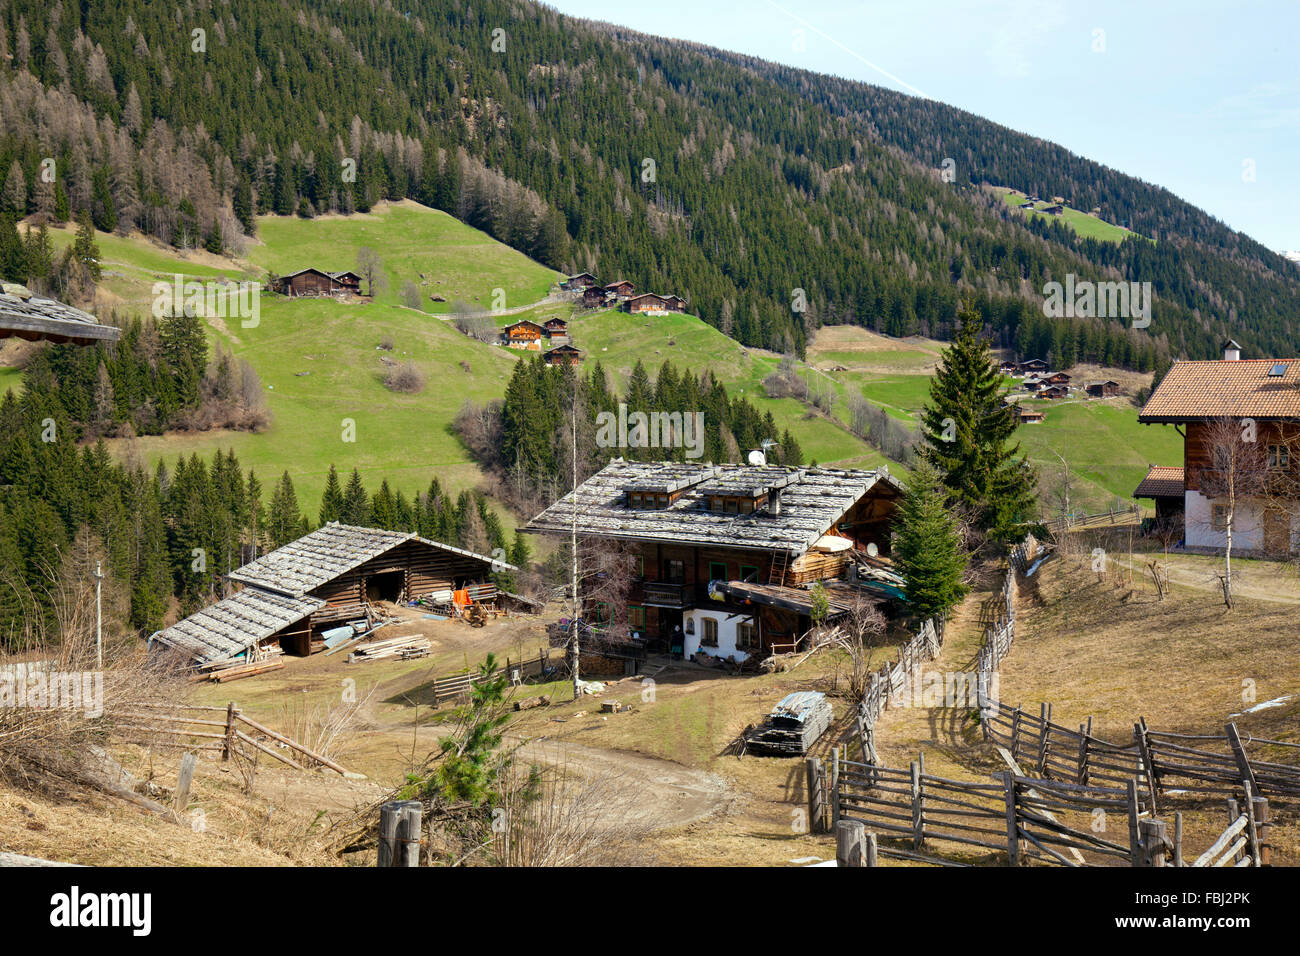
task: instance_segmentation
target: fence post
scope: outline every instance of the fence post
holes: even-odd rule
[[[234,722],[237,711],[234,703],[229,701],[227,709],[225,736],[223,743],[222,756],[222,761],[228,761],[234,748],[235,732]]]
[[[1247,849],[1251,856],[1254,866],[1258,867],[1262,865],[1262,855],[1260,849],[1255,813],[1254,787],[1251,780],[1243,780],[1244,799],[1243,804],[1243,810],[1246,814],[1248,819],[1247,831],[1248,839]]]
[[[1049,747],[1049,727],[1051,715],[1051,704],[1040,703],[1040,735],[1037,759],[1037,769],[1040,776],[1045,776],[1044,769]]]
[[[377,868],[385,868],[394,866],[398,830],[401,819],[402,802],[393,801],[382,805],[380,809],[380,817],[378,841]]]
[[[1226,802],[1227,806],[1229,825],[1236,822],[1241,814],[1237,800],[1233,798],[1228,798]],[[1234,862],[1241,860],[1243,855],[1242,849],[1233,854]]]
[[[182,756],[177,787],[174,794],[173,808],[179,814],[184,813],[189,801],[189,796],[197,758],[194,752],[187,752]]]
[[[1147,726],[1144,717],[1140,717],[1139,722],[1134,724],[1134,739],[1140,753],[1151,799],[1151,808],[1153,815],[1157,808],[1157,796],[1159,785],[1158,775],[1151,752]]]
[[[832,768],[830,781],[831,819],[832,826],[837,826],[840,818],[839,783],[842,770],[841,765],[840,746],[835,746],[832,750]]]
[[[1140,840],[1140,848],[1139,861],[1136,865],[1143,867],[1165,867],[1166,822],[1160,820],[1152,819],[1143,819],[1139,822]]]
[[[1183,837],[1183,820],[1181,812],[1175,813],[1174,858],[1174,867],[1184,867],[1184,863],[1182,851]]]
[[[1018,818],[1014,777],[1012,772],[1008,771],[1003,774],[1005,788],[1008,852],[1009,866],[1019,866],[1019,849]]]
[[[1255,824],[1257,833],[1260,865],[1267,866],[1271,865],[1269,834],[1271,827],[1269,822],[1268,799],[1264,797],[1254,797],[1253,800]]]
[[[1141,842],[1139,826],[1139,807],[1137,791],[1137,781],[1135,777],[1127,780],[1126,787],[1131,865],[1135,867],[1142,865],[1140,861],[1141,851]]]
[[[1080,724],[1080,736],[1077,760],[1076,784],[1087,786],[1089,773],[1088,748],[1089,737],[1085,724]]]
[[[861,867],[867,864],[866,840],[865,825],[860,821],[847,820],[839,822],[836,826],[836,836],[837,848],[836,853],[837,867]]]
[[[410,800],[399,804],[400,819],[396,837],[397,856],[394,865],[405,867],[419,867],[422,829],[422,805],[420,801]]]
[[[1022,713],[1018,704],[1013,715],[1011,734],[1011,742],[1010,751],[1013,757],[1018,763],[1019,759],[1018,747],[1019,742]]]
[[[1242,777],[1249,782],[1252,788],[1257,789],[1257,783],[1237,730],[1234,723],[1230,722],[1225,725],[1225,731],[1229,745],[1237,762]]]
[[[920,849],[924,841],[924,799],[923,790],[924,756],[920,754],[917,761],[912,761],[911,766],[912,809],[913,843],[914,849]]]
[[[809,823],[809,833],[823,832],[821,821],[823,813],[823,806],[821,786],[822,771],[820,758],[808,757],[806,761],[807,790]]]

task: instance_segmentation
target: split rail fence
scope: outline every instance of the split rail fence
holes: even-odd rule
[[[476,670],[441,678],[433,678],[428,686],[435,706],[450,700],[462,699],[468,695],[472,686],[485,680],[506,674],[520,681],[545,674],[552,667],[552,654],[550,649],[541,647],[537,656],[517,663],[508,658],[503,666],[496,668],[487,678]]]
[[[349,772],[333,760],[280,733],[253,720],[242,713],[233,701],[226,706],[139,703],[134,705],[149,712],[121,714],[123,720],[140,720],[141,724],[121,724],[116,729],[127,739],[150,746],[176,747],[190,752],[203,751],[220,752],[223,762],[234,754],[250,760],[256,755],[251,751],[263,753],[298,770],[307,770],[320,766],[348,777]],[[298,759],[281,752],[281,748],[292,752]]]

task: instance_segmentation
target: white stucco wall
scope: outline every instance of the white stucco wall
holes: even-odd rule
[[[1185,494],[1185,527],[1186,543],[1187,547],[1226,548],[1226,532],[1213,529],[1212,508],[1214,501],[1203,496],[1198,491],[1188,490]],[[1257,501],[1239,501],[1235,509],[1233,528],[1233,550],[1247,551],[1262,548],[1263,544],[1262,506]],[[1294,530],[1291,538],[1295,542]]]
[[[724,658],[731,657],[738,661],[746,660],[750,653],[736,648],[737,629],[740,624],[753,621],[753,617],[735,616],[719,610],[692,609],[683,612],[684,642],[683,646],[684,656],[689,660],[693,654],[701,650],[712,656]],[[703,632],[702,620],[707,618],[718,622],[718,647],[701,647],[700,643]]]

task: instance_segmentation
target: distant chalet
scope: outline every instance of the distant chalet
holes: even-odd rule
[[[561,289],[575,291],[588,289],[598,285],[598,280],[593,274],[583,272],[576,275],[567,277],[561,285]]]
[[[307,268],[289,275],[277,277],[272,283],[272,291],[290,297],[326,297],[350,294],[360,296],[361,277],[352,271],[336,272],[327,272],[314,268]]]
[[[422,538],[415,534],[331,523],[228,574],[226,578],[244,589],[190,616],[153,636],[160,646],[172,648],[200,664],[214,663],[245,655],[264,644],[278,641],[285,652],[307,657],[319,632],[339,623],[364,618],[372,602],[410,600],[469,585],[488,585],[493,570],[516,570],[510,565],[468,551]],[[494,600],[494,588],[481,599]]]
[[[113,326],[102,324],[92,315],[52,299],[37,296],[21,285],[3,282],[0,286],[0,338],[14,337],[31,341],[45,341],[83,345],[117,341],[121,331]]]
[[[1090,383],[1085,386],[1085,391],[1088,396],[1094,398],[1104,398],[1118,396],[1122,387],[1116,382],[1112,380],[1106,380],[1108,381],[1096,383]]]
[[[582,351],[568,344],[564,344],[548,350],[543,355],[543,361],[548,365],[579,365],[584,357]]]
[[[1242,427],[1247,420],[1254,424],[1252,439],[1262,448],[1266,475],[1260,476],[1272,495],[1238,499],[1232,516],[1233,549],[1279,557],[1300,551],[1300,512],[1296,500],[1300,476],[1300,359],[1240,359],[1241,346],[1233,341],[1224,342],[1222,360],[1174,362],[1137,417],[1142,424],[1174,424],[1184,436],[1184,466],[1153,466],[1133,496],[1165,501],[1165,513],[1174,512],[1175,482],[1180,480],[1185,541],[1188,548],[1223,549],[1227,542],[1229,502],[1214,493],[1223,483],[1215,480],[1221,467],[1212,435],[1217,423],[1229,420]]]
[[[854,600],[881,601],[882,593],[845,580],[855,553],[889,554],[893,517],[904,488],[885,471],[682,463],[641,463],[616,460],[529,522],[523,531],[568,537],[575,518],[579,537],[591,541],[614,539],[625,543],[635,559],[635,579],[622,607],[599,603],[583,608],[588,620],[624,622],[640,640],[688,658],[699,653],[738,661],[799,639],[811,626],[811,583],[823,581],[832,595],[831,616],[846,614]]]

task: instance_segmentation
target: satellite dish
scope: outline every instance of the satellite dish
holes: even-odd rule
[[[766,458],[764,453],[759,450],[754,450],[749,453],[748,458],[748,463],[753,466],[757,466],[761,467],[766,465]]]
[[[868,544],[866,549],[868,556],[875,558],[878,554],[878,546],[873,542]]]

